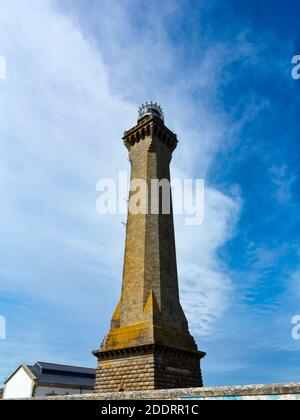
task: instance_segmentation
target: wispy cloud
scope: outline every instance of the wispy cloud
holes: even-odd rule
[[[273,182],[276,188],[275,196],[280,204],[284,204],[289,202],[292,197],[292,189],[297,179],[295,175],[290,173],[289,167],[285,164],[280,165],[282,166],[272,166],[270,169],[270,173]]]
[[[5,51],[9,65],[8,79],[1,89],[1,107],[3,114],[0,127],[1,135],[1,192],[3,197],[1,230],[3,243],[1,275],[1,293],[18,291],[50,306],[49,318],[44,318],[44,332],[40,337],[41,343],[45,341],[45,333],[54,327],[57,307],[83,314],[87,326],[96,313],[100,328],[94,340],[100,340],[106,328],[120,287],[124,234],[119,216],[105,219],[95,216],[95,186],[99,177],[114,177],[119,169],[127,169],[126,154],[121,141],[122,132],[135,122],[137,104],[155,95],[166,105],[168,125],[179,132],[182,142],[175,158],[174,172],[180,167],[183,176],[194,175],[196,170],[205,175],[226,131],[225,115],[215,115],[199,101],[197,107],[189,101],[183,77],[178,74],[166,84],[166,76],[175,65],[178,54],[158,21],[154,18],[140,41],[135,43],[126,8],[119,5],[114,14],[104,10],[101,17],[106,36],[97,47],[73,21],[53,8],[54,3],[47,1],[18,1],[13,4],[5,0],[1,4],[1,50]],[[217,256],[218,249],[230,238],[236,222],[239,208],[239,197],[228,197],[209,186],[206,193],[206,223],[197,230],[188,230],[178,222],[178,244],[183,298],[192,320],[199,317],[200,333],[209,333],[212,320],[220,317],[226,308],[232,284]],[[188,86],[189,92],[199,88],[195,83],[199,76],[215,89],[211,72],[216,67],[218,54],[211,51],[203,59]],[[154,38],[158,41],[155,64],[149,67],[149,51]],[[106,300],[103,293],[112,278],[117,279]],[[196,168],[197,153],[202,153],[203,168]],[[20,345],[17,326],[16,335],[7,345]],[[38,339],[32,341],[28,334],[26,348],[35,347]],[[109,45],[111,49],[105,63],[101,54]],[[184,166],[189,167],[191,162],[194,166],[193,172],[183,170]],[[131,49],[124,49],[121,42],[124,38]],[[39,319],[36,318],[37,333],[42,331]],[[15,358],[7,362],[10,369],[15,362]],[[24,348],[23,360],[30,352]],[[48,350],[44,357],[52,357]],[[166,14],[175,12],[166,8]],[[18,34],[13,30],[18,24]]]
[[[19,362],[33,362],[37,359],[73,363],[94,363],[90,353],[107,330],[114,305],[119,298],[125,234],[121,216],[99,217],[96,213],[96,182],[102,177],[115,179],[118,170],[129,170],[126,151],[121,142],[122,133],[136,122],[137,105],[153,98],[165,107],[167,125],[178,134],[180,142],[172,163],[172,175],[181,178],[204,178],[208,181],[219,154],[229,150],[220,170],[225,172],[233,145],[247,126],[263,112],[270,112],[270,99],[256,92],[238,93],[240,100],[225,99],[226,87],[235,81],[237,68],[241,77],[248,65],[253,73],[258,63],[262,69],[262,45],[254,45],[251,30],[245,27],[216,40],[207,29],[206,17],[220,2],[199,1],[188,17],[184,12],[189,2],[163,1],[158,10],[156,2],[145,2],[142,9],[136,1],[100,1],[2,0],[0,7],[0,51],[7,59],[7,79],[0,84],[0,190],[1,196],[0,247],[1,257],[0,278],[1,310],[8,320],[8,340],[0,343],[1,360],[0,375],[4,378]],[[215,346],[207,365],[207,372],[216,372],[216,366],[222,366],[222,372],[249,371],[250,361],[239,358],[242,342],[251,350],[256,335],[263,341],[265,333],[259,313],[253,309],[253,289],[258,283],[258,272],[269,273],[280,257],[273,257],[272,250],[254,243],[246,258],[251,267],[249,276],[239,266],[232,267],[222,253],[226,244],[246,228],[238,224],[244,209],[244,192],[239,186],[237,179],[224,182],[206,182],[205,223],[197,228],[187,227],[181,217],[176,217],[176,232],[181,293],[193,333],[197,335],[200,347],[209,351]],[[295,176],[286,168],[277,165],[270,171],[279,203],[290,199]],[[234,350],[229,354],[217,349],[230,343]]]

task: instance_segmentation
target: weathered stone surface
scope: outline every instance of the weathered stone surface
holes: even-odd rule
[[[128,150],[132,166],[131,181],[142,179],[148,187],[143,200],[148,210],[141,214],[134,214],[129,209],[128,216],[121,298],[113,316],[109,333],[105,338],[100,349],[94,353],[99,361],[96,383],[96,391],[143,390],[180,387],[202,386],[200,359],[206,355],[198,351],[197,346],[189,331],[187,320],[180,304],[171,191],[168,192],[170,211],[167,215],[162,211],[161,195],[151,196],[152,180],[170,180],[170,164],[173,152],[177,145],[177,137],[164,124],[160,118],[152,115],[141,119],[135,127],[124,134],[124,142]],[[144,363],[150,363],[149,371],[141,376],[140,367]],[[130,193],[129,207],[133,196],[135,192]]]
[[[202,386],[202,380],[199,362],[201,355],[156,345],[137,347],[120,351],[103,352],[99,354],[99,367],[97,373],[97,377],[95,391],[99,393],[106,392],[161,389],[185,387],[192,387]]]
[[[264,400],[300,400],[300,383],[289,383],[287,384],[257,385],[224,387],[202,388],[156,390],[143,392],[121,392],[104,394],[98,393],[91,394],[42,398],[36,398],[36,399],[81,400],[172,400],[195,399],[201,400],[218,399],[225,399]]]

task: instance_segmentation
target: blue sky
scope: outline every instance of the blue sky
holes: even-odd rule
[[[138,105],[151,98],[164,106],[167,125],[179,135],[180,143],[174,155],[172,170],[173,176],[206,178],[205,223],[198,227],[186,227],[183,217],[176,217],[177,252],[182,300],[199,347],[208,353],[203,365],[205,385],[214,385],[300,381],[300,342],[291,339],[291,318],[300,312],[299,137],[300,82],[291,78],[291,58],[300,52],[300,10],[298,1],[198,0],[121,0],[2,0],[0,6],[0,52],[7,61],[7,80],[0,80],[0,313],[7,319],[7,340],[0,342],[0,382],[21,363],[32,363],[38,360],[96,366],[91,350],[97,348],[105,333],[120,293],[124,243],[123,216],[98,216],[95,209],[97,180],[104,177],[116,178],[119,169],[129,171],[126,151],[121,142],[122,132],[135,124]]]

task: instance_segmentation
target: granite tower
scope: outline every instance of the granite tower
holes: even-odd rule
[[[170,192],[170,211],[166,214],[161,205],[162,198],[161,189],[155,199],[151,193],[151,180],[170,180],[170,165],[172,154],[178,145],[177,136],[166,127],[162,107],[152,103],[147,103],[139,109],[139,117],[137,125],[124,134],[124,143],[128,150],[131,164],[131,180],[143,179],[149,187],[147,194],[148,211],[140,214],[128,212],[123,278],[121,298],[113,316],[110,329],[101,346],[94,354],[98,359],[98,366],[95,392],[104,392],[192,387],[202,387],[200,361],[206,354],[198,351],[196,343],[189,332],[188,323],[180,303],[179,296],[176,254],[171,191]],[[158,198],[158,211],[152,213],[153,201]],[[133,191],[128,199],[132,199]]]

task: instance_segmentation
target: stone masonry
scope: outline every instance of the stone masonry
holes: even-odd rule
[[[132,400],[139,400],[150,401],[165,400],[169,401],[172,400],[176,403],[180,402],[185,403],[189,400],[199,401],[210,400],[283,400],[296,400],[300,401],[300,383],[289,383],[285,384],[252,385],[244,386],[229,386],[223,387],[201,388],[171,389],[162,390],[134,391],[111,393],[100,393],[76,395],[49,397],[38,397],[33,399],[38,400],[88,400],[109,401],[121,400],[125,401]]]
[[[96,381],[95,391],[98,393],[109,392],[136,391],[187,387],[195,387],[202,383],[201,372],[199,366],[199,357],[196,355],[172,349],[162,346],[161,347],[153,345],[121,351],[118,355],[113,353],[105,355],[100,364],[98,373],[101,379]]]
[[[96,383],[96,392],[147,390],[167,388],[202,387],[200,361],[206,354],[198,351],[196,344],[188,329],[188,323],[179,300],[179,293],[173,216],[171,190],[169,194],[170,211],[166,215],[162,208],[162,190],[160,189],[155,197],[151,193],[152,180],[170,181],[170,165],[172,154],[178,143],[176,135],[165,126],[162,116],[150,111],[139,120],[137,125],[124,134],[124,143],[128,150],[131,164],[131,188],[129,203],[121,299],[112,318],[111,327],[99,350],[94,352],[99,362]],[[134,184],[137,179],[145,180],[149,190],[138,201],[148,210],[139,213],[131,211],[131,203],[137,198]],[[155,112],[156,105],[151,104]]]

